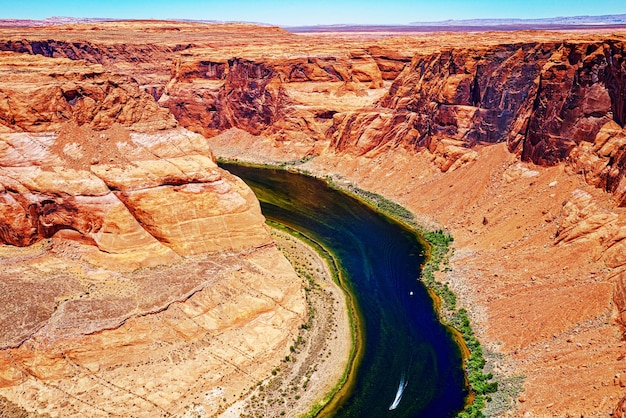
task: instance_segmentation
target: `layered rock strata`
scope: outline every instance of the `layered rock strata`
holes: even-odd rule
[[[225,56],[223,50],[217,53],[211,50],[196,49],[179,55],[173,66],[172,77],[159,101],[161,105],[167,107],[183,125],[206,136],[212,136],[231,128],[238,128],[251,134],[271,137],[278,141],[293,141],[307,146],[309,152],[317,140],[324,140],[326,131],[332,122],[332,115],[341,110],[359,108],[370,103],[383,93],[383,77],[389,76],[388,72],[381,71],[375,59],[364,50],[354,50],[345,55],[329,54],[323,50],[313,51],[305,55],[298,51],[283,47],[263,50],[261,54],[252,50],[232,51],[233,57]],[[333,102],[326,100],[330,96]]]
[[[263,379],[285,354],[299,325],[306,321],[306,305],[299,278],[272,242],[253,192],[239,179],[218,168],[204,137],[178,127],[175,118],[132,80],[109,73],[98,64],[2,52],[0,62],[2,104],[0,118],[4,131],[0,135],[0,295],[3,308],[0,318],[0,400],[14,412],[28,411],[56,416],[131,416],[180,415],[199,408],[212,415],[238,399],[250,383]]]
[[[168,108],[182,126],[206,136],[211,136],[233,127],[255,135],[261,134],[270,139],[274,147],[282,149],[287,141],[297,147],[300,155],[316,151],[315,141],[324,141],[326,131],[332,123],[332,115],[338,111],[354,110],[370,104],[384,93],[383,83],[392,81],[411,59],[410,42],[371,42],[347,41],[349,46],[344,49],[332,39],[304,39],[278,28],[243,25],[210,25],[164,22],[144,22],[140,25],[129,22],[100,23],[97,28],[80,25],[69,25],[56,28],[53,36],[46,27],[14,32],[0,40],[0,50],[53,57],[61,57],[101,64],[104,68],[131,77],[162,106]],[[127,31],[133,36],[120,36]]]
[[[625,196],[623,161],[626,84],[626,61],[623,41],[607,41],[594,43],[540,43],[503,45],[482,49],[456,48],[425,56],[418,53],[373,110],[336,115],[330,132],[331,146],[338,151],[361,155],[391,148],[403,147],[417,151],[427,149],[437,156],[435,162],[444,172],[475,157],[472,147],[478,144],[507,143],[510,151],[521,155],[522,160],[541,165],[554,165],[567,160],[578,171],[585,174],[590,183],[614,194],[621,205]]]

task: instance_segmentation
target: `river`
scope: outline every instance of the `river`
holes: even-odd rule
[[[331,252],[338,261],[344,286],[353,295],[360,315],[359,330],[363,342],[361,359],[351,377],[351,390],[336,403],[331,411],[323,411],[324,416],[361,418],[404,417],[452,417],[462,410],[468,392],[462,367],[461,352],[449,330],[439,322],[432,300],[419,277],[424,258],[424,249],[414,233],[345,193],[331,188],[323,181],[310,177],[281,170],[222,164],[224,168],[243,179],[254,191],[260,201],[263,214],[269,219],[288,226],[312,238]]]

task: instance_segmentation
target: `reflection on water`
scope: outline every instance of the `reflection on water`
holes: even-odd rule
[[[364,337],[363,357],[356,372],[353,390],[330,415],[334,417],[452,417],[462,409],[467,392],[463,375],[460,351],[446,328],[440,324],[427,291],[418,279],[423,258],[423,249],[414,234],[345,194],[330,188],[320,180],[284,171],[232,165],[223,166],[243,179],[257,193],[265,217],[300,231],[319,242],[335,254],[350,291],[355,297],[361,314]]]

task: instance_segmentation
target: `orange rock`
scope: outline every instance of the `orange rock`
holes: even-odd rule
[[[101,413],[88,405],[127,415],[178,413],[177,404],[192,405],[191,393],[222,394],[217,388],[242,390],[268,370],[262,350],[275,355],[285,348],[304,306],[297,285],[269,246],[256,204],[241,183],[215,168],[204,138],[173,128],[172,113],[179,124],[208,137],[220,156],[270,162],[308,161],[304,167],[322,175],[336,175],[405,204],[425,221],[450,228],[456,240],[451,272],[441,272],[470,312],[483,345],[500,353],[505,375],[525,374],[523,408],[530,415],[607,414],[622,394],[622,379],[605,387],[622,368],[625,301],[623,272],[626,259],[624,153],[624,33],[513,32],[418,34],[396,37],[386,33],[292,35],[279,28],[152,21],[117,22],[32,29],[0,29],[0,50],[89,61],[89,65],[62,59],[54,61],[63,69],[52,73],[49,58],[23,57],[32,66],[17,75],[7,68],[0,83],[0,238],[29,247],[0,247],[3,260],[20,260],[3,277],[6,304],[24,297],[12,277],[28,277],[33,295],[0,324],[10,344],[26,343],[11,352],[0,350],[0,393],[31,408],[77,416]],[[216,249],[236,252],[200,260],[189,254]],[[265,266],[261,276],[247,274],[259,263]],[[60,408],[58,392],[69,394],[67,404]],[[241,346],[254,353],[253,360],[241,353]],[[145,274],[128,270],[151,265]],[[42,271],[51,287],[43,292]],[[237,379],[236,368],[251,374]],[[43,116],[35,117],[27,110],[32,106]]]
[[[0,123],[16,131],[45,132],[56,131],[67,121],[72,120],[81,125],[86,124],[97,130],[105,129],[117,123],[139,130],[150,130],[171,128],[176,126],[176,121],[149,96],[124,78],[107,72],[99,65],[88,65],[84,63],[65,59],[53,60],[37,56],[18,55],[14,53],[2,52],[0,56],[0,66],[3,82],[0,86]]]

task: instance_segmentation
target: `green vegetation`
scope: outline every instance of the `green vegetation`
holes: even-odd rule
[[[278,165],[278,168],[284,169],[290,166],[295,166],[303,164],[309,161],[315,157],[316,156],[308,155],[310,156],[305,156],[297,160],[283,162]]]
[[[441,263],[447,264],[450,253],[450,245],[453,241],[453,237],[445,231],[440,229],[435,231],[422,231],[420,234],[427,242],[430,246],[430,251],[429,258],[422,271],[422,280],[444,303],[443,308],[447,311],[455,311],[456,307],[456,296],[446,283],[444,284],[436,280],[434,273],[440,270]]]
[[[216,157],[216,162],[219,164],[235,164],[245,166],[262,168],[275,169],[281,169],[286,170],[293,166],[295,170],[301,173],[306,175],[310,175],[307,170],[300,168],[296,167],[309,161],[316,156],[305,156],[297,160],[288,161],[272,163],[250,162],[243,161],[236,158],[232,158]]]
[[[393,218],[401,221],[410,223],[414,222],[414,217],[412,212],[400,205],[378,194],[361,189],[353,185],[349,185],[348,190],[352,195],[357,197],[379,211]]]
[[[492,373],[484,374],[485,361],[481,345],[471,329],[470,322],[465,309],[460,309],[452,314],[452,324],[461,333],[470,353],[469,357],[466,361],[466,368],[468,381],[475,395],[474,401],[461,413],[457,416],[464,418],[484,417],[482,410],[491,399],[488,395],[494,393],[498,390],[498,382],[492,382],[493,377]]]
[[[456,296],[448,286],[436,280],[434,273],[440,270],[441,263],[448,264],[449,257],[451,252],[450,245],[453,241],[453,237],[443,229],[432,231],[422,231],[421,236],[430,244],[430,252],[428,261],[422,271],[422,278],[425,283],[443,303],[441,308],[450,325],[459,332],[469,352],[469,356],[465,360],[465,366],[468,383],[472,392],[475,396],[471,404],[466,406],[465,410],[458,414],[459,418],[476,418],[485,417],[483,410],[491,399],[489,395],[495,393],[498,389],[498,382],[492,381],[493,377],[491,373],[485,374],[484,369],[486,362],[480,342],[476,337],[471,327],[470,321],[466,310],[462,308],[457,310],[456,301]]]

